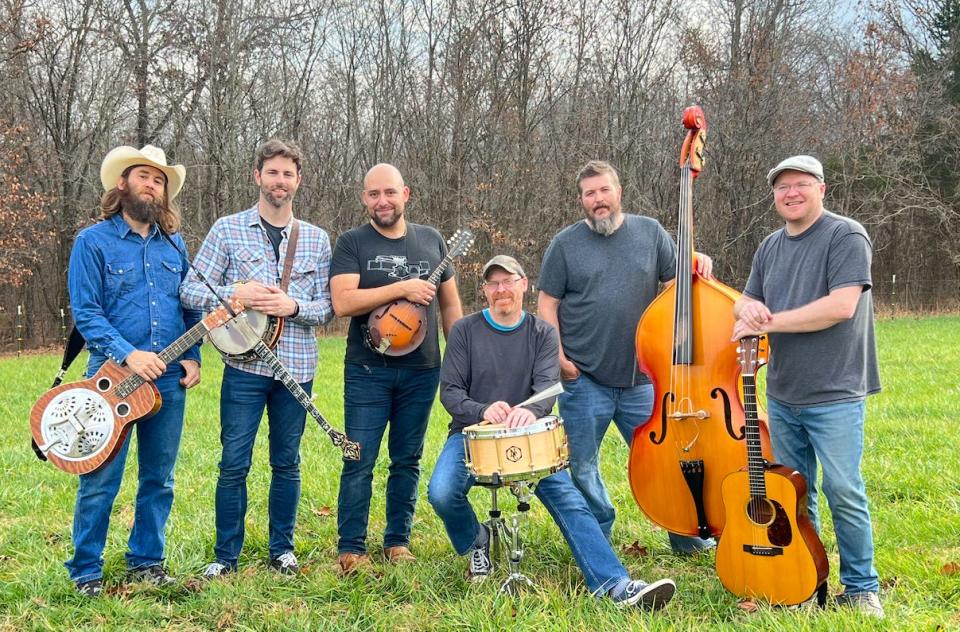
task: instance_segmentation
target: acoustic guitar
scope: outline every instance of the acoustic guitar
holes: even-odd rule
[[[725,526],[716,551],[716,571],[723,585],[731,592],[741,597],[761,598],[773,604],[793,606],[809,599],[828,578],[828,562],[824,548],[807,514],[806,505],[807,486],[803,476],[793,469],[765,461],[761,453],[755,379],[757,368],[763,363],[760,337],[750,336],[740,340],[739,349],[744,405],[746,417],[747,468],[724,477],[721,490],[726,516]]]
[[[366,323],[366,342],[372,350],[387,356],[400,356],[408,354],[418,348],[425,338],[428,328],[427,320],[428,314],[427,305],[417,304],[403,298],[384,304],[371,312]],[[427,280],[435,286],[439,286],[441,275],[456,257],[466,254],[473,243],[474,237],[471,231],[464,229],[456,232],[450,239],[448,253],[439,264]]]
[[[52,388],[42,395],[32,408],[30,416],[31,431],[38,450],[54,465],[68,473],[81,474],[92,472],[112,459],[122,445],[133,423],[148,419],[160,410],[162,403],[161,395],[153,383],[146,381],[127,367],[108,359],[92,378]],[[173,362],[201,339],[204,335],[230,321],[233,317],[223,306],[206,316],[157,355],[166,364]],[[243,311],[242,301],[236,299],[229,302],[235,314]]]

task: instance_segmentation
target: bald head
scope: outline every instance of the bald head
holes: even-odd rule
[[[401,173],[395,166],[385,163],[380,163],[371,168],[365,175],[362,196],[362,200],[367,209],[371,220],[377,228],[392,231],[395,227],[402,232],[405,227],[403,216],[406,201],[409,199],[409,188],[405,186]]]

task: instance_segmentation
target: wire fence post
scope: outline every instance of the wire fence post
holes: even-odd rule
[[[18,303],[17,308],[16,326],[17,338],[17,358],[20,358],[23,350],[23,315],[24,310],[22,305]]]
[[[66,347],[67,336],[67,332],[65,322],[65,313],[63,308],[60,308],[60,326],[61,340],[62,346]]]

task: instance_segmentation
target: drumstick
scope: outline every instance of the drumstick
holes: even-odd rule
[[[545,390],[535,394],[522,402],[512,407],[515,408],[538,402],[558,395],[564,391],[562,382],[557,382],[557,383]]]

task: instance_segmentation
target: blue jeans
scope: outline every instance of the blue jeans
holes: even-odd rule
[[[568,439],[570,454],[570,473],[574,483],[582,493],[590,509],[596,518],[604,535],[609,541],[615,517],[615,511],[599,472],[599,452],[602,441],[612,420],[628,446],[632,445],[634,430],[648,420],[653,410],[654,396],[653,386],[648,384],[631,387],[606,387],[582,373],[577,379],[563,382],[564,392],[559,397],[559,410]],[[690,553],[714,546],[714,541],[668,533],[672,550],[679,553]]]
[[[129,536],[126,557],[128,568],[134,569],[162,563],[164,557],[165,539],[164,530],[172,505],[174,493],[174,470],[183,426],[185,390],[179,383],[182,373],[178,365],[155,382],[161,394],[162,406],[154,417],[134,424],[137,440],[138,480],[133,527]],[[74,556],[65,565],[73,582],[102,578],[103,554],[111,511],[122,480],[128,450],[131,439],[129,434],[115,457],[97,470],[80,476],[74,515],[73,532]]]
[[[253,447],[265,407],[269,425],[269,459],[272,473],[268,501],[269,531],[269,556],[275,558],[294,549],[293,537],[301,486],[299,446],[305,425],[306,411],[282,383],[270,376],[257,375],[224,365],[220,404],[222,453],[215,499],[216,521],[216,542],[214,552],[218,562],[235,569],[243,544],[247,497],[246,479],[252,462]],[[312,380],[300,384],[309,395],[312,389]]]
[[[879,588],[878,575],[873,565],[874,549],[868,503],[860,467],[863,449],[865,401],[861,401],[801,408],[791,407],[768,397],[771,442],[775,457],[779,462],[801,473],[806,479],[808,488],[807,505],[810,518],[819,531],[817,479],[817,460],[823,468],[823,490],[832,513],[840,560],[839,578],[848,593],[877,592]]]
[[[439,368],[422,370],[389,368],[346,363],[344,368],[345,434],[361,446],[361,460],[343,462],[338,500],[338,552],[365,553],[374,466],[378,457],[382,437],[389,421],[388,450],[390,462],[386,488],[386,525],[383,541],[383,547],[408,546],[417,496],[421,459],[427,425],[439,382]]]
[[[628,573],[615,554],[580,492],[573,484],[567,472],[562,471],[539,481],[535,492],[555,521],[568,544],[591,592],[599,597],[629,581]],[[466,494],[476,481],[466,468],[463,434],[456,434],[449,437],[439,457],[429,484],[428,499],[445,526],[448,535],[457,554],[463,555],[469,552],[479,532],[480,524]]]

